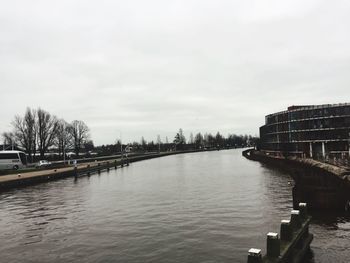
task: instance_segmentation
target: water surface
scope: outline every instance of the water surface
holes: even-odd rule
[[[247,250],[252,247],[265,248],[265,234],[270,231],[279,231],[280,219],[288,219],[292,205],[292,180],[288,174],[265,167],[259,163],[247,160],[241,157],[241,149],[176,155],[134,163],[127,167],[75,180],[71,178],[10,191],[0,194],[0,248],[1,262],[246,262]],[[316,262],[346,262],[350,256],[348,250],[350,234],[350,218],[345,215],[317,215],[310,229],[316,236],[312,244]]]

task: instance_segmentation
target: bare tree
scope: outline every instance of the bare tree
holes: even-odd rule
[[[12,123],[14,130],[15,139],[18,143],[20,147],[24,148],[25,150],[28,154],[32,162],[33,162],[33,155],[35,154],[36,150],[36,140],[37,136],[36,123],[36,114],[35,110],[32,110],[28,107],[23,118],[18,115],[16,115],[14,120]]]
[[[3,140],[3,145],[4,149],[9,146],[13,147],[11,148],[13,149],[16,145],[15,136],[13,132],[5,132],[2,134]]]
[[[78,156],[81,149],[83,145],[89,138],[89,128],[83,121],[75,120],[71,123],[69,130],[69,131],[71,135],[72,142],[76,156]]]
[[[219,131],[218,131],[214,139],[215,139],[216,146],[219,147],[223,147],[224,145],[224,138],[220,133]]]
[[[50,146],[54,145],[56,132],[58,127],[58,121],[56,117],[51,115],[50,113],[46,111],[39,108],[37,111],[37,120],[38,142],[38,147],[40,154],[40,156],[42,159]]]
[[[58,121],[58,125],[57,125],[55,145],[56,145],[58,150],[59,156],[63,156],[64,152],[64,150],[72,146],[71,133],[69,132],[70,130],[70,124],[68,124],[65,120],[61,119],[59,120]]]
[[[197,148],[201,148],[203,146],[203,142],[204,140],[203,136],[200,132],[196,134],[194,140],[194,142]]]

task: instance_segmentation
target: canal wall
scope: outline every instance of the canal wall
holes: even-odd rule
[[[142,155],[134,155],[120,159],[108,159],[107,157],[92,162],[82,163],[76,166],[62,167],[52,167],[52,169],[31,171],[26,173],[21,173],[19,170],[17,173],[0,176],[0,191],[4,191],[8,190],[37,184],[61,179],[69,177],[76,178],[83,176],[89,176],[94,173],[100,173],[101,171],[120,168],[134,162],[173,155],[189,153],[200,152],[205,150],[190,150],[186,151],[178,151],[146,154]]]
[[[280,157],[270,156],[253,149],[249,149],[242,152],[243,156],[250,160],[258,161],[271,166],[288,172],[292,177],[295,183],[293,190],[293,204],[295,208],[299,202],[304,202],[308,203],[311,210],[315,209],[336,210],[342,211],[344,210],[349,210],[350,200],[350,170],[342,167],[339,167],[310,159],[304,159],[292,157]]]

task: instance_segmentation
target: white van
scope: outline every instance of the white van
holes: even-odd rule
[[[27,160],[26,155],[24,152],[18,151],[0,151],[0,170],[10,169],[17,170],[26,166],[27,164]]]

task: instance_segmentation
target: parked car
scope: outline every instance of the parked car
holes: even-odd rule
[[[41,160],[36,164],[36,168],[38,168],[49,167],[51,164],[52,163],[46,160]]]

